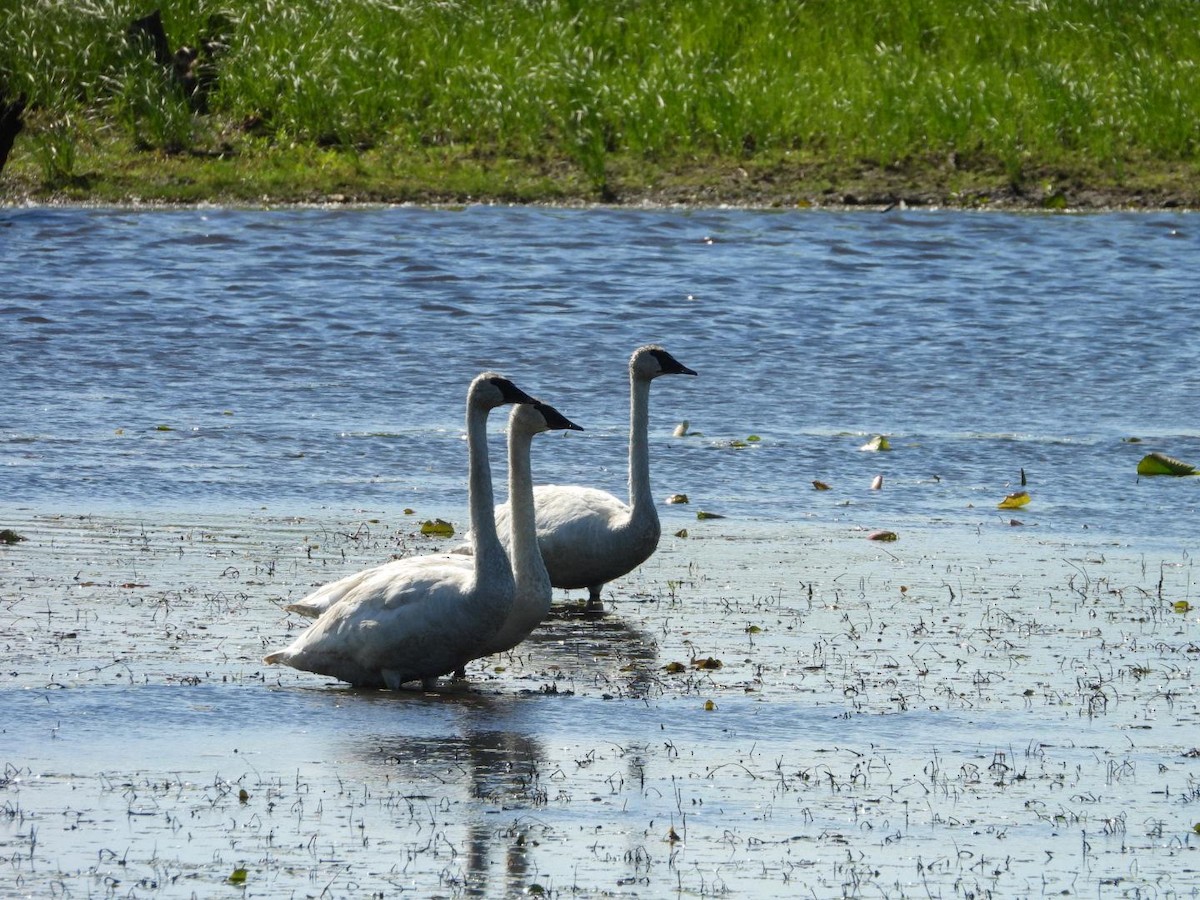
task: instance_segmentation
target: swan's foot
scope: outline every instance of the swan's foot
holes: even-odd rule
[[[601,596],[601,587],[589,588],[589,596],[583,611],[585,616],[593,617],[597,616],[601,616],[605,614],[605,610]]]

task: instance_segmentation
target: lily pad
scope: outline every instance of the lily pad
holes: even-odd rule
[[[1031,498],[1027,491],[1019,491],[1008,494],[998,505],[999,509],[1015,509],[1020,508],[1026,505],[1030,502]]]
[[[831,490],[831,486],[822,481],[818,480],[813,480],[812,484],[815,490],[820,491],[826,491]]]
[[[701,520],[712,519],[720,519],[725,518],[725,515],[703,511],[702,510],[697,512],[697,519]]]
[[[452,524],[440,519],[428,520],[422,523],[420,530],[423,535],[443,537],[450,537],[455,533]]]
[[[1138,475],[1154,476],[1158,475],[1181,476],[1191,476],[1196,474],[1196,468],[1192,465],[1158,452],[1152,452],[1141,459],[1136,467]]]
[[[686,494],[678,493],[668,496],[666,499],[666,503],[671,504],[689,504],[689,499]]]
[[[874,531],[868,535],[868,540],[887,542],[893,542],[898,540],[898,535],[894,531],[886,530]]]
[[[0,544],[11,545],[27,540],[26,538],[13,530],[5,528],[0,530]]]

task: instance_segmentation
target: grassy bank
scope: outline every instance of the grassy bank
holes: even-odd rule
[[[158,5],[172,60],[155,61],[152,40],[127,29],[153,7],[129,0],[39,1],[0,11],[0,78],[7,96],[27,99],[26,126],[0,179],[2,197],[89,200],[428,200],[746,202],[764,205],[893,201],[1039,205],[1200,205],[1200,33],[1192,2],[861,0],[852,3],[558,2],[287,2],[164,0]]]

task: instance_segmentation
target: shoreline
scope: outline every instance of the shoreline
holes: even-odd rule
[[[1148,161],[1116,174],[1082,160],[1060,165],[1032,164],[1017,177],[988,166],[964,169],[930,160],[893,166],[837,160],[800,160],[783,157],[746,159],[706,158],[659,164],[626,157],[611,159],[603,186],[572,162],[481,156],[464,149],[408,154],[397,151],[322,151],[302,146],[256,155],[163,154],[106,145],[80,157],[74,175],[58,182],[47,182],[30,151],[14,154],[0,175],[0,207],[249,207],[402,206],[445,207],[476,205],[635,209],[860,210],[920,209],[1031,212],[1194,211],[1200,209],[1200,181],[1195,166]]]

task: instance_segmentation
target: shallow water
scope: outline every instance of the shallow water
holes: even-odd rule
[[[1136,460],[1153,448],[1197,463],[1194,292],[1200,260],[1189,214],[1073,216],[510,210],[141,211],[7,210],[0,213],[0,359],[11,381],[0,427],[0,522],[29,540],[0,550],[0,896],[272,896],[603,896],[1196,897],[1200,793],[1199,619],[1193,568],[1196,479],[1136,479]],[[471,375],[494,366],[589,429],[536,447],[535,476],[623,489],[629,350],[658,339],[701,376],[656,381],[651,404],[655,494],[688,493],[690,505],[663,505],[664,542],[643,569],[609,586],[602,620],[559,613],[514,655],[475,663],[467,680],[434,695],[360,691],[259,661],[304,625],[281,608],[319,584],[387,558],[438,546],[415,531],[431,515],[464,524],[462,394]],[[1025,470],[1033,502],[1015,513],[995,509]],[[892,438],[888,454],[857,449],[880,432]],[[878,527],[897,531],[894,544],[865,540]],[[698,435],[671,437],[681,419]]]
[[[1195,896],[1200,708],[1195,690],[1200,617],[1172,606],[1195,589],[1190,557],[1139,556],[1122,547],[1061,545],[1013,527],[955,540],[933,531],[881,548],[858,534],[815,525],[753,526],[722,519],[686,540],[676,539],[612,592],[609,615],[597,621],[559,613],[515,655],[480,662],[439,694],[356,691],[301,672],[260,666],[261,654],[299,626],[280,606],[319,582],[365,566],[397,548],[428,549],[408,520],[190,516],[186,525],[137,518],[14,516],[28,542],[3,550],[5,682],[0,694],[2,896],[89,895],[205,897],[242,867],[248,896],[520,895],[540,887],[552,895],[1033,896]]]

